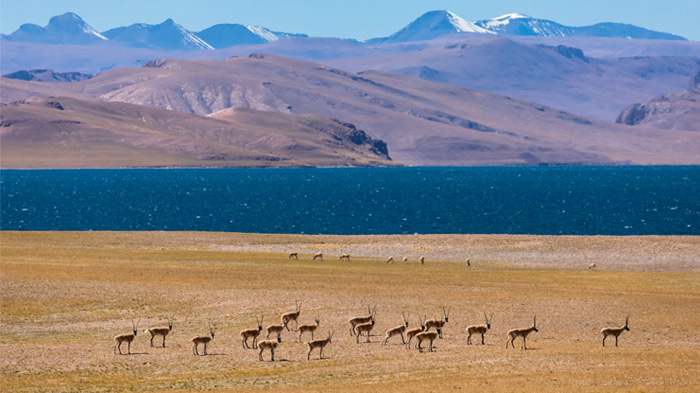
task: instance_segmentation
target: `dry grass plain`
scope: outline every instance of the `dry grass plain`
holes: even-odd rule
[[[0,232],[1,283],[0,358],[0,390],[17,392],[238,391],[246,390],[303,391],[583,391],[696,392],[700,390],[700,237],[573,237],[437,235],[425,236],[317,236],[166,232]],[[265,323],[278,322],[280,313],[293,309],[295,300],[302,300],[301,323],[310,323],[316,314],[321,318],[320,336],[336,331],[323,360],[306,360],[306,348],[286,331],[275,362],[259,362],[257,351],[242,349],[238,331],[255,326],[255,315],[264,314]],[[441,305],[452,306],[450,318],[432,354],[405,349],[398,337],[381,346],[384,330],[401,323],[401,311],[411,312],[411,326],[417,325],[416,313],[437,316]],[[369,344],[356,344],[346,320],[365,311],[367,304],[377,304],[377,323]],[[536,313],[539,331],[528,338],[529,350],[505,349],[506,332],[513,327],[528,327]],[[175,327],[167,339],[167,348],[150,348],[144,328],[163,323],[169,314],[175,314]],[[112,355],[113,336],[130,331],[132,318],[142,318],[131,356]],[[621,324],[629,313],[631,331],[620,336],[620,347],[601,347],[600,329],[612,322]],[[482,311],[495,313],[484,345],[466,345],[466,325],[483,322]],[[210,356],[193,356],[190,337],[207,333],[209,320],[217,325],[216,337],[209,347]],[[310,256],[319,250],[327,253],[325,262],[312,262]],[[301,259],[292,262],[286,257],[289,251],[298,251]],[[350,263],[337,260],[344,251],[353,255]],[[419,255],[427,256],[424,267],[415,262]],[[397,260],[392,266],[383,262],[390,254]],[[464,257],[471,257],[472,268],[465,267]],[[585,268],[597,260],[598,271]],[[412,260],[406,265],[399,261],[405,255]]]

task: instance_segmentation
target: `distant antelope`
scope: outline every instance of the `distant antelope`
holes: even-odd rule
[[[292,253],[289,254],[289,259],[298,259],[298,253],[296,252]]]
[[[386,345],[389,338],[396,335],[400,335],[403,344],[407,344],[404,337],[404,333],[408,326],[408,320],[406,315],[402,311],[402,317],[404,322],[403,324],[390,329],[386,331],[384,340],[382,345]]]
[[[313,349],[319,348],[319,359],[323,359],[322,352],[326,345],[330,343],[332,338],[333,333],[329,329],[329,334],[327,339],[312,340],[312,341],[306,343],[308,348],[307,360],[310,360],[310,355]]]
[[[360,324],[369,322],[373,317],[374,314],[376,310],[376,304],[373,309],[370,309],[370,308],[369,304],[367,307],[368,311],[368,315],[355,317],[350,319],[348,322],[350,323],[351,327],[350,329],[351,335],[356,335],[356,326]]]
[[[242,344],[243,348],[251,349],[249,348],[247,341],[250,336],[253,338],[252,347],[253,349],[257,348],[257,339],[261,332],[262,328],[263,318],[258,319],[256,315],[256,320],[258,324],[257,328],[242,330],[240,333],[242,340]]]
[[[419,259],[419,262],[423,265],[425,261],[425,257],[423,256],[422,255]]]
[[[471,267],[470,259],[468,258],[466,258],[465,262],[467,266],[467,267]]]
[[[370,343],[371,330],[372,330],[375,324],[375,319],[373,314],[370,321],[365,323],[359,324],[355,327],[355,328],[357,332],[356,339],[356,343],[359,343],[359,339],[363,332],[367,334],[367,343]]]
[[[153,341],[156,336],[162,336],[162,347],[165,347],[165,343],[166,337],[173,328],[173,319],[167,317],[168,326],[153,327],[145,330],[144,333],[148,333],[151,335],[150,342],[150,347],[154,347]]]
[[[391,256],[387,258],[386,263],[393,263],[394,261],[393,256],[392,258]]]
[[[472,325],[467,327],[466,330],[468,334],[467,342],[468,346],[472,344],[471,337],[474,334],[480,334],[482,339],[482,345],[484,345],[484,334],[490,329],[491,319],[493,315],[491,313],[491,318],[487,317],[486,313],[484,312],[485,321],[485,325]]]
[[[449,318],[449,314],[451,310],[451,306],[447,311],[444,306],[442,307],[443,315],[443,319],[432,319],[425,322],[426,331],[434,327],[435,327],[440,339],[442,339],[442,329],[447,322]]]
[[[514,343],[513,345],[514,340],[518,337],[522,337],[523,339],[522,348],[527,350],[526,343],[526,337],[532,332],[538,332],[538,329],[536,327],[536,315],[533,319],[533,324],[531,328],[517,329],[513,329],[507,332],[508,338],[506,342],[506,348],[508,348],[509,341],[511,345],[514,349]]]
[[[263,362],[263,355],[262,357],[263,352],[265,349],[269,349],[271,354],[271,361],[274,361],[274,352],[278,345],[281,341],[280,337],[278,336],[276,340],[265,340],[258,342],[259,354],[259,360]]]
[[[403,257],[402,260],[403,263],[408,263],[408,257]]]
[[[308,324],[300,325],[298,326],[299,336],[299,342],[301,342],[301,338],[304,332],[310,332],[311,334],[311,340],[313,340],[314,333],[315,331],[318,327],[320,323],[320,319],[317,315],[315,318],[315,323],[313,324]]]
[[[132,333],[121,334],[113,338],[115,342],[114,349],[114,354],[116,354],[118,349],[120,355],[124,353],[121,352],[121,345],[123,342],[127,342],[128,346],[127,350],[127,354],[130,354],[130,344],[135,338],[137,334],[139,320],[135,325],[132,318],[132,329],[133,327]]]
[[[429,352],[433,352],[433,341],[438,337],[438,333],[433,331],[423,331],[425,332],[421,332],[416,335],[417,342],[417,346],[420,352],[423,352],[421,345],[423,341],[428,340],[430,341],[429,348]]]
[[[294,321],[295,323],[295,327],[298,327],[298,323],[297,320],[300,314],[301,305],[298,301],[294,301],[296,306],[295,311],[286,313],[281,315],[281,321],[284,327],[289,331],[289,325],[288,327],[289,322]]]
[[[590,271],[591,270],[595,270],[596,268],[596,263],[590,263],[588,267]]]
[[[314,260],[318,259],[317,258],[323,261],[323,253],[319,253],[321,252],[314,254],[313,259]]]
[[[421,318],[419,314],[418,318],[419,316],[420,327],[413,328],[406,331],[407,341],[406,345],[410,350],[410,345],[412,338],[418,334],[419,333],[425,331],[425,314],[423,318]]]
[[[266,326],[266,330],[267,334],[266,335],[266,339],[269,339],[271,334],[273,334],[277,336],[277,338],[281,340],[281,334],[285,327],[283,324],[274,324]]]
[[[203,356],[207,356],[207,344],[211,342],[214,338],[215,334],[215,325],[213,328],[210,323],[209,327],[210,329],[210,335],[206,336],[197,336],[190,338],[193,343],[193,354],[199,356],[198,349],[199,344],[203,344],[204,348]]]
[[[628,324],[629,316],[626,317],[625,325],[620,327],[608,327],[601,330],[601,334],[603,335],[603,339],[602,343],[604,347],[606,338],[610,335],[615,337],[615,346],[618,347],[618,338],[624,330],[630,331]]]
[[[338,258],[341,260],[345,260],[350,261],[350,255],[346,253],[347,254],[343,254]]]

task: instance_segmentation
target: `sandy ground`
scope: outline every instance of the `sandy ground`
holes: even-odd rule
[[[700,379],[700,237],[574,237],[438,235],[428,236],[315,236],[169,232],[24,233],[0,231],[0,390],[21,392],[126,391],[240,391],[270,389],[277,391],[444,391],[448,390],[505,391],[699,391]],[[278,323],[280,314],[293,309],[296,300],[302,303],[300,323],[311,323],[317,315],[321,322],[316,336],[327,337],[329,330],[335,331],[321,361],[316,351],[308,362],[305,344],[297,342],[297,333],[284,331],[275,362],[259,361],[257,351],[242,348],[239,330],[255,327],[255,317],[264,316],[264,325]],[[382,345],[385,330],[401,323],[401,312],[410,313],[410,327],[417,326],[418,316],[441,317],[441,306],[452,307],[442,340],[437,340],[432,354],[404,347],[399,336]],[[370,343],[358,343],[349,332],[348,318],[365,313],[367,305],[377,305],[377,316]],[[538,331],[528,337],[528,350],[505,348],[506,332],[513,327],[528,327],[536,314]],[[466,326],[483,322],[483,311],[495,314],[484,345],[466,345]],[[166,316],[176,317],[165,348],[150,347],[144,328],[164,324]],[[113,336],[130,331],[132,318],[141,323],[130,355],[113,355]],[[622,323],[629,314],[631,330],[622,334],[619,347],[601,347],[601,327]],[[210,356],[193,356],[190,337],[209,333],[209,323],[216,325],[216,335],[209,347]],[[325,261],[310,261],[314,252],[325,252]],[[351,253],[350,263],[337,260],[341,253]],[[288,252],[299,252],[300,260],[288,260]],[[388,256],[394,256],[394,264],[383,263]],[[595,260],[597,271],[586,268]],[[423,254],[426,265],[415,262]],[[469,256],[472,267],[463,262]]]

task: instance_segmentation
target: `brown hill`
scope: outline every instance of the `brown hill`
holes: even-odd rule
[[[116,102],[94,102],[65,97],[51,98],[32,98],[32,99],[2,105],[0,115],[0,155],[2,168],[144,167],[162,166],[171,167],[289,167],[312,166],[360,166],[397,165],[390,161],[384,142],[372,139],[353,125],[318,116],[295,116],[276,113],[271,114],[248,109],[231,109],[208,118],[180,112]]]
[[[387,142],[393,159],[408,165],[494,165],[556,163],[561,164],[700,164],[700,136],[692,133],[628,127],[608,122],[589,119],[523,100],[515,99],[491,93],[445,85],[412,77],[375,71],[356,74],[300,60],[257,54],[247,58],[237,57],[222,61],[156,60],[141,68],[109,70],[90,80],[61,86],[72,93],[107,101],[119,101],[205,115],[233,107],[243,107],[283,113],[323,115],[352,123]]]
[[[621,112],[616,121],[618,123],[629,125],[643,125],[663,129],[667,129],[693,131],[700,131],[700,69],[691,79],[687,91],[675,94],[668,94],[657,97],[645,104],[641,103],[633,104]]]

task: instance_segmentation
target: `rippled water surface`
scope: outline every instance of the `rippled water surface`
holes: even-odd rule
[[[0,228],[6,230],[187,230],[279,233],[344,234],[466,233],[635,235],[642,234],[700,234],[700,167],[515,167],[449,168],[268,169],[157,169],[0,171]]]

